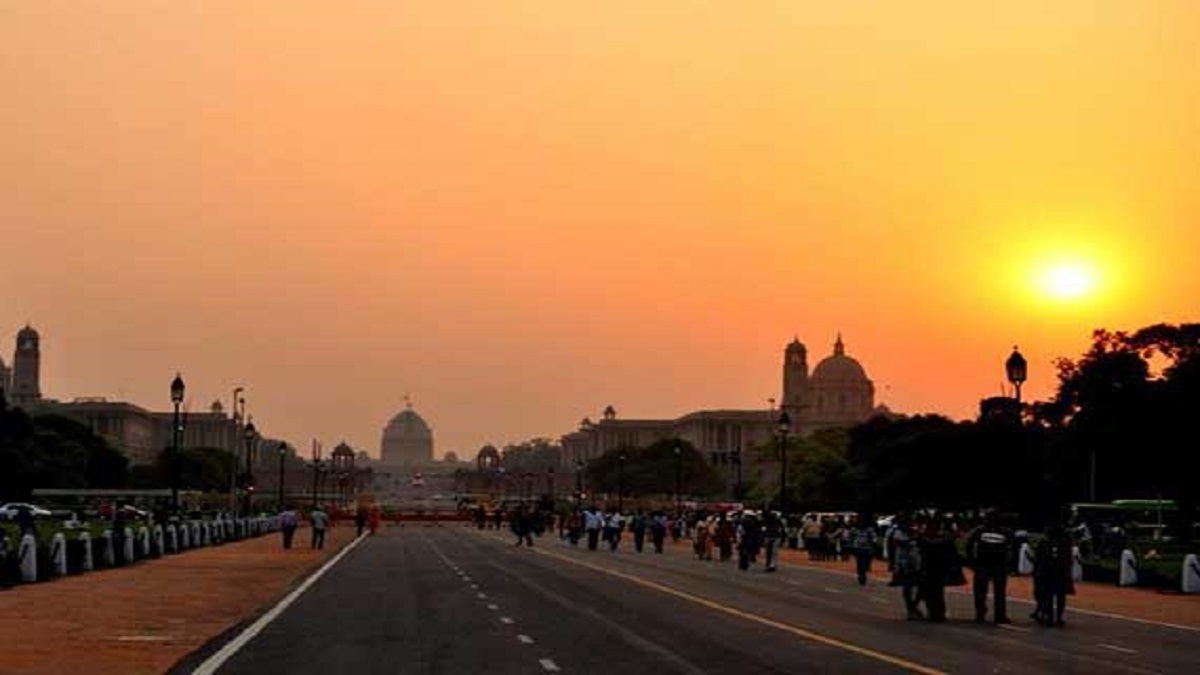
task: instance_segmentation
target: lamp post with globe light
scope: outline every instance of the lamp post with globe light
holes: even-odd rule
[[[792,419],[785,409],[778,418],[778,424],[780,452],[780,478],[778,506],[781,515],[786,519],[787,511],[786,495],[787,491],[787,450],[788,436],[791,429]]]
[[[170,386],[171,398],[174,409],[173,420],[170,471],[170,476],[172,508],[173,512],[178,513],[179,509],[179,503],[178,484],[179,480],[178,471],[179,457],[183,424],[181,413],[181,407],[185,394],[185,384],[178,372]]]

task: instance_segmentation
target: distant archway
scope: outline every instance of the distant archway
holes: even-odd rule
[[[496,448],[488,444],[478,452],[476,462],[478,471],[494,471],[499,468],[501,460],[500,455]]]

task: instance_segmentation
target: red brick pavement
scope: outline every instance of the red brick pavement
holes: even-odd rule
[[[297,532],[297,547],[284,552],[277,534],[142,562],[132,567],[90,573],[45,583],[24,585],[0,592],[0,634],[6,637],[0,649],[0,675],[56,675],[80,671],[93,675],[162,674],[183,657],[239,623],[266,609],[290,588],[355,537],[352,526],[331,529],[325,549],[319,552],[308,549],[308,530]]]

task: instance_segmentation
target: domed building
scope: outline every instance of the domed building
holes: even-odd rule
[[[832,355],[819,362],[811,374],[808,384],[808,417],[811,424],[817,427],[851,425],[864,421],[875,412],[874,397],[874,385],[859,362],[845,354],[845,346],[839,333]]]
[[[412,403],[408,402],[405,409],[391,419],[383,432],[381,446],[381,463],[386,466],[411,466],[431,464],[434,455],[433,434],[431,428],[421,416],[413,410]]]

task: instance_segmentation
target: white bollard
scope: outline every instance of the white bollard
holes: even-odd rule
[[[1122,551],[1120,559],[1119,586],[1132,586],[1137,584],[1138,576],[1138,564],[1135,556],[1129,548]]]
[[[145,526],[141,526],[138,531],[139,552],[142,559],[151,558],[150,536],[149,529]]]
[[[164,548],[164,552],[175,554],[179,552],[179,544],[177,528],[174,524],[168,524],[165,529],[166,543],[166,548]]]
[[[1083,569],[1080,549],[1077,545],[1072,548],[1072,562],[1071,577],[1073,581],[1078,582],[1083,581]]]
[[[101,539],[101,556],[105,566],[110,568],[115,566],[115,553],[111,529],[106,529],[102,532]]]
[[[1188,554],[1185,558],[1183,563],[1182,578],[1182,592],[1191,594],[1200,593],[1200,561],[1195,554]]]
[[[91,538],[89,532],[82,532],[78,538],[82,542],[83,552],[83,556],[81,564],[81,571],[85,572],[94,570],[94,563]]]
[[[155,556],[161,556],[165,554],[165,534],[162,525],[155,525],[153,534],[155,551]]]
[[[194,547],[200,547],[204,545],[200,523],[195,521],[191,523],[191,537]]]
[[[1034,559],[1033,550],[1028,542],[1021,544],[1019,555],[1018,566],[1018,574],[1024,576],[1032,575],[1034,570]]]
[[[66,576],[68,572],[66,549],[66,539],[64,534],[60,532],[52,536],[50,561],[54,576]]]
[[[180,523],[179,527],[180,547],[181,550],[185,550],[191,547],[190,534],[190,529],[187,523]]]
[[[32,535],[27,534],[21,537],[18,552],[19,565],[22,581],[29,583],[37,581],[37,566],[36,543]]]
[[[126,527],[124,531],[124,559],[126,565],[132,565],[135,561],[135,553],[134,538],[132,528]]]

